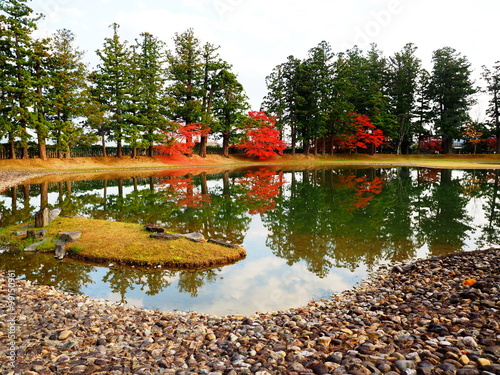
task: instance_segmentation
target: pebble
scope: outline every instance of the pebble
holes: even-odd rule
[[[432,375],[499,375],[500,368],[500,250],[490,249],[482,251],[453,254],[381,268],[355,288],[300,308],[277,312],[257,313],[250,316],[231,316],[221,317],[190,312],[163,312],[110,303],[56,290],[52,287],[16,280],[17,301],[15,306],[18,325],[14,342],[16,356],[15,361],[8,361],[5,352],[0,353],[1,363],[13,363],[13,367],[3,367],[0,374],[127,374],[218,375],[273,374]],[[0,347],[8,347],[11,343],[7,333],[8,326],[4,320],[0,325]],[[9,288],[6,276],[0,273],[0,300],[5,301]],[[464,280],[476,280],[473,285],[464,285]]]

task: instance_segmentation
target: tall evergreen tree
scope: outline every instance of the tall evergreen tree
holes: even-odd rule
[[[193,29],[189,29],[181,34],[176,33],[174,38],[174,50],[167,53],[168,67],[168,79],[171,83],[167,89],[167,93],[171,102],[170,105],[171,116],[174,120],[188,124],[201,121],[202,113],[203,83],[204,76],[202,50],[200,46],[200,41],[195,37]]]
[[[456,139],[463,130],[464,124],[470,120],[468,112],[473,102],[472,95],[477,92],[471,80],[471,67],[467,58],[459,53],[454,49],[449,47],[444,47],[434,52],[433,57],[433,68],[428,93],[431,100],[433,101],[432,116],[434,120],[434,125],[438,135],[442,136],[444,153],[453,153],[453,139]]]
[[[71,157],[71,147],[77,144],[88,143],[94,138],[88,138],[81,123],[76,122],[84,113],[84,108],[88,100],[86,96],[87,91],[87,70],[85,65],[82,61],[83,53],[74,45],[75,35],[68,30],[64,29],[59,31],[51,38],[49,64],[49,87],[46,93],[47,104],[46,114],[51,124],[51,135],[56,144],[59,158],[63,151],[67,157]]]
[[[416,94],[415,113],[415,132],[420,135],[424,134],[426,132],[426,128],[431,122],[431,110],[432,104],[428,94],[430,82],[430,74],[426,69],[422,69],[419,74]]]
[[[292,155],[295,155],[298,138],[298,108],[299,102],[298,89],[300,84],[299,79],[299,68],[301,61],[293,56],[289,56],[286,62],[276,66],[268,77],[266,77],[266,84],[268,89],[268,93],[264,99],[262,106],[267,113],[276,117],[277,127],[282,132],[282,139],[288,131],[291,141],[291,147]]]
[[[396,117],[398,126],[397,145],[396,149],[398,154],[409,153],[409,147],[415,132],[412,126],[415,113],[415,101],[418,83],[418,78],[421,67],[421,62],[415,55],[416,47],[412,44],[407,44],[401,51],[396,53],[390,60],[389,70],[390,78],[389,92],[391,99],[391,113]]]
[[[491,97],[489,102],[489,106],[487,112],[492,122],[494,131],[496,138],[496,153],[499,154],[500,152],[500,62],[496,62],[491,70],[485,66],[483,66],[483,71],[482,75],[487,84],[486,91]]]
[[[92,92],[97,102],[103,105],[109,116],[108,124],[110,131],[109,139],[116,142],[117,146],[117,157],[123,157],[123,142],[126,134],[127,126],[131,123],[127,117],[127,111],[129,110],[130,68],[129,49],[126,42],[122,42],[118,34],[119,25],[115,23],[111,26],[113,30],[113,36],[110,38],[106,38],[102,49],[95,51],[101,60],[101,62],[97,67],[96,71],[92,73],[92,79],[94,86]]]
[[[201,121],[203,128],[208,128],[212,129],[216,124],[216,118],[214,117],[213,110],[215,91],[219,89],[221,85],[226,84],[222,81],[226,76],[221,72],[231,68],[229,64],[221,59],[217,51],[220,47],[207,42],[202,48],[203,68],[203,77],[202,110]],[[200,156],[206,157],[206,150],[208,139],[208,135],[202,135],[200,142]]]
[[[142,129],[142,136],[143,144],[149,148],[149,156],[153,157],[154,144],[162,140],[164,136],[162,132],[168,131],[171,124],[167,117],[164,96],[166,73],[164,64],[165,60],[164,45],[160,40],[148,33],[142,33],[142,41],[138,41],[137,68],[137,82],[138,86],[137,97],[137,118],[138,124]]]
[[[33,121],[33,114],[30,108],[34,100],[33,77],[32,65],[33,61],[33,43],[32,34],[36,29],[36,23],[41,16],[32,16],[33,11],[27,4],[27,0],[5,0],[0,3],[0,49],[2,64],[2,81],[1,94],[2,102],[0,106],[5,117],[4,121],[5,131],[9,140],[11,157],[15,159],[15,141],[18,140],[23,150],[22,158],[28,158],[28,142],[30,138],[28,130]]]
[[[213,111],[218,121],[212,124],[212,128],[213,132],[222,134],[223,143],[223,157],[229,157],[229,148],[232,138],[237,130],[239,125],[245,117],[243,112],[249,108],[243,86],[238,81],[236,75],[228,70],[224,69],[217,74],[217,86],[214,92],[213,107]]]
[[[39,41],[35,41],[33,48],[33,66],[32,66],[34,78],[34,88],[35,92],[33,104],[34,113],[33,122],[33,127],[37,135],[38,150],[39,158],[43,160],[47,160],[47,139],[51,125],[47,118],[47,112],[49,104],[49,100],[46,95],[51,80],[49,70],[49,61],[50,57],[49,46],[50,39],[46,39]]]

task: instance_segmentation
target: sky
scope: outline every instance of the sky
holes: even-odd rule
[[[253,110],[258,110],[267,91],[265,80],[275,66],[284,62],[290,55],[306,59],[308,50],[324,40],[329,43],[335,53],[346,51],[356,45],[366,52],[374,42],[387,58],[401,50],[406,43],[413,43],[418,48],[417,55],[422,61],[424,67],[430,70],[433,51],[448,45],[467,57],[473,68],[473,77],[477,85],[483,85],[480,76],[483,64],[490,67],[500,59],[500,49],[496,49],[497,21],[496,16],[500,10],[500,2],[489,0],[464,1],[459,0],[261,0],[33,0],[29,4],[35,12],[44,14],[45,18],[39,22],[38,36],[47,36],[60,29],[69,29],[75,34],[77,47],[86,52],[85,61],[93,68],[99,62],[94,50],[101,49],[105,38],[112,35],[111,23],[118,23],[121,38],[132,43],[144,32],[149,32],[167,43],[167,48],[173,49],[173,36],[192,28],[202,43],[209,42],[220,47],[220,56],[232,65],[249,98]],[[482,117],[487,104],[481,101],[471,113],[473,119]]]

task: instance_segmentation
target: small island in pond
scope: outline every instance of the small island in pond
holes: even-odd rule
[[[27,251],[50,252],[58,251],[57,247],[62,245],[65,255],[73,259],[109,265],[109,264],[152,268],[191,269],[210,268],[234,263],[246,257],[246,252],[242,247],[214,239],[207,240],[196,234],[173,234],[165,233],[163,228],[156,226],[144,226],[139,224],[82,218],[74,218],[60,217],[53,220],[45,228],[35,228],[31,225],[21,224],[6,228],[0,234],[5,240],[16,247]],[[69,238],[76,233],[78,238]]]

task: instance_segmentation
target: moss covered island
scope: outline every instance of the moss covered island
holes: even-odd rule
[[[54,251],[58,234],[62,232],[77,231],[82,233],[79,241],[66,244],[67,256],[70,258],[109,265],[110,264],[153,268],[188,269],[208,268],[230,264],[238,261],[246,257],[246,251],[238,245],[234,248],[204,241],[200,242],[195,242],[183,237],[167,241],[150,238],[151,233],[146,230],[144,226],[139,224],[80,218],[69,218],[61,217],[54,220],[46,228],[47,232],[45,238],[53,239],[52,244],[42,246],[38,251]],[[16,238],[11,232],[21,230],[27,224],[20,224],[5,229],[2,234],[3,241],[14,244],[19,248],[23,248],[32,242],[24,237]]]

